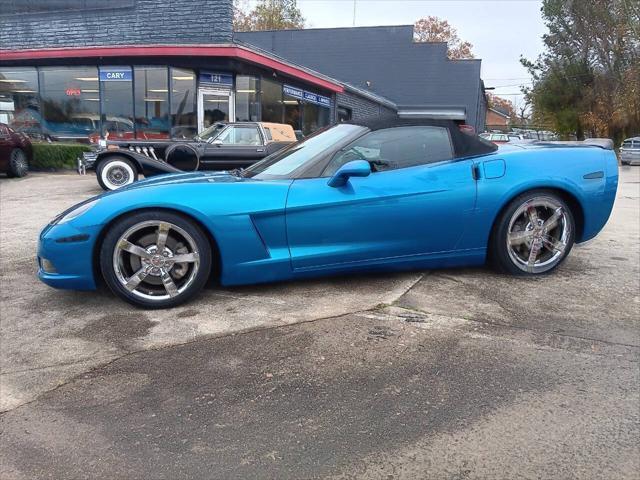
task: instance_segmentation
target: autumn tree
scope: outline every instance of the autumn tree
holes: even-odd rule
[[[296,0],[260,0],[254,8],[250,9],[247,0],[234,0],[234,10],[233,25],[234,31],[260,31],[269,30],[300,29],[305,27],[305,20],[301,12],[297,6]]]
[[[465,59],[474,58],[472,51],[473,45],[466,41],[462,41],[457,34],[457,30],[446,21],[434,16],[428,16],[415,22],[414,27],[414,40],[417,42],[446,42],[448,46],[448,57],[451,59]]]
[[[504,114],[509,116],[510,122],[515,123],[519,123],[519,117],[514,106],[513,102],[509,100],[487,92],[487,97],[488,107],[499,111]]]
[[[640,7],[637,3],[626,0],[592,0],[588,1],[558,0],[543,0],[542,14],[549,32],[543,37],[545,51],[535,62],[522,58],[522,63],[532,74],[533,86],[524,90],[532,104],[534,121],[550,123],[556,131],[566,136],[605,136],[619,140],[623,137],[640,131]]]

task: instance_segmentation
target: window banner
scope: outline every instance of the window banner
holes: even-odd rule
[[[327,108],[331,108],[331,99],[327,97],[295,87],[284,84],[283,87],[283,94],[296,98]]]
[[[304,91],[298,88],[290,86],[285,84],[284,86],[283,84],[283,94],[296,98],[301,99],[305,98],[304,97]]]

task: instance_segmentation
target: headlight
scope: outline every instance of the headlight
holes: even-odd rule
[[[52,220],[51,223],[53,225],[66,223],[78,217],[93,207],[98,201],[98,199],[93,199],[80,204],[75,206],[70,209],[63,212]]]

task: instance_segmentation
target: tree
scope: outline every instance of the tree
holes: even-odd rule
[[[415,21],[414,28],[414,40],[417,42],[446,42],[448,46],[448,57],[451,59],[465,59],[474,58],[472,51],[473,44],[463,41],[457,36],[457,30],[446,21],[434,16],[429,16]]]
[[[592,0],[588,1],[562,0],[543,0],[542,14],[549,31],[543,38],[546,50],[535,62],[525,59],[520,60],[533,76],[533,86],[524,91],[532,104],[534,120],[551,123],[556,131],[566,136],[607,136],[617,140],[640,129],[640,9],[636,3],[625,0]]]
[[[519,118],[516,112],[514,104],[509,100],[500,97],[487,92],[487,97],[488,107],[499,111],[504,114],[509,116],[510,122],[514,123],[518,123]]]
[[[301,12],[297,6],[296,0],[260,0],[254,9],[250,9],[246,0],[234,0],[234,12],[233,25],[234,31],[260,31],[269,30],[300,29],[305,27],[305,20]]]

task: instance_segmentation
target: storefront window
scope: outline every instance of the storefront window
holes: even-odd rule
[[[111,140],[129,140],[134,137],[133,106],[133,92],[132,87],[133,75],[130,67],[99,67],[99,76],[101,84],[102,126],[102,135]]]
[[[242,76],[236,76],[236,106],[235,111],[236,117],[236,121],[258,121],[259,104],[257,98],[257,93],[259,89],[259,81],[256,77]]]
[[[304,111],[303,134],[307,135],[313,132],[319,128],[318,118],[319,114],[320,107],[314,104],[305,102],[304,107]]]
[[[331,124],[331,109],[329,108],[324,107],[320,107],[318,113],[318,128],[322,128],[327,126]]]
[[[191,70],[171,68],[171,115],[172,123],[171,136],[177,138],[193,138],[197,133],[196,86],[196,78],[195,73]]]
[[[262,117],[262,121],[267,122],[282,123],[284,114],[283,103],[282,84],[266,79],[261,80],[261,95]]]
[[[134,67],[134,115],[137,139],[169,139],[169,107],[168,84],[168,72],[166,67]]]
[[[301,101],[292,96],[286,95],[285,93],[283,102],[284,104],[285,118],[284,123],[291,125],[295,130],[302,130],[302,118]]]
[[[0,68],[0,123],[5,123],[15,130],[36,138],[41,137],[40,118],[40,107],[38,98],[38,82],[36,68]]]
[[[343,122],[350,121],[352,118],[352,109],[342,106],[338,106],[337,109],[337,114],[338,122],[342,123]]]
[[[48,138],[60,140],[86,140],[88,136],[99,131],[99,92],[98,71],[96,67],[45,67],[39,69],[39,80],[41,95],[41,114],[38,118],[42,129],[42,134]]]

